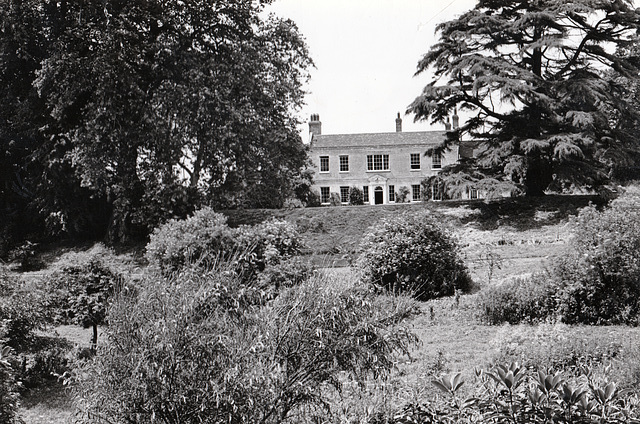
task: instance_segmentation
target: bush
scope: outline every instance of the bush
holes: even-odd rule
[[[342,206],[342,203],[341,198],[339,193],[333,192],[331,193],[330,194],[330,206]]]
[[[328,386],[339,387],[343,373],[359,380],[368,375],[384,375],[393,367],[392,353],[406,350],[409,342],[415,339],[393,319],[401,312],[375,309],[370,292],[349,286],[339,286],[319,276],[283,292],[270,302],[262,290],[253,283],[240,279],[234,268],[219,262],[210,272],[187,268],[179,274],[153,282],[135,298],[120,294],[110,311],[109,344],[100,347],[94,361],[84,362],[76,372],[79,405],[81,409],[80,422],[93,422],[92,417],[98,416],[110,422],[178,422],[182,423],[221,422],[241,423],[248,422],[277,423],[296,418],[325,404]]]
[[[558,312],[566,323],[605,324],[640,324],[640,246],[640,192],[634,191],[613,202],[610,207],[600,212],[593,205],[582,210],[574,222],[574,236],[569,247],[569,253],[556,264],[554,271],[559,287]]]
[[[0,422],[10,424],[17,424],[21,422],[17,414],[19,403],[19,395],[18,391],[19,385],[12,364],[15,360],[11,347],[0,345]]]
[[[632,190],[613,202],[610,207],[600,212],[593,205],[583,209],[573,221],[573,235],[567,246],[566,254],[554,262],[547,273],[529,278],[522,279],[497,287],[485,289],[480,298],[482,307],[489,322],[533,322],[552,318],[572,325],[577,323],[601,325],[620,324],[640,325],[640,257],[637,253],[640,249],[640,192]]]
[[[317,207],[321,206],[321,198],[320,194],[316,191],[309,191],[309,192],[306,199],[306,207]]]
[[[438,223],[424,213],[414,214],[405,213],[401,215],[385,219],[365,236],[360,246],[361,252],[356,265],[361,269],[363,279],[395,292],[412,292],[418,300],[424,300],[454,294],[455,290],[468,291],[473,284],[467,270],[457,253],[456,243]]]
[[[555,286],[547,273],[541,273],[530,277],[521,277],[483,288],[479,294],[478,303],[483,313],[485,320],[490,324],[498,324],[506,322],[513,324],[524,322],[533,323],[542,322],[552,317],[556,311]]]
[[[152,265],[156,265],[165,273],[175,272],[187,263],[196,262],[209,255],[229,249],[233,244],[233,237],[231,229],[226,224],[227,218],[223,215],[215,212],[210,208],[204,208],[197,211],[189,218],[182,220],[172,220],[154,230],[146,247],[146,257]]]
[[[350,205],[363,205],[364,203],[364,194],[362,190],[357,187],[351,187],[349,191],[349,201]]]
[[[410,192],[409,188],[405,186],[401,186],[396,194],[396,202],[399,203],[405,203],[410,201]]]
[[[146,256],[151,264],[159,267],[164,275],[168,275],[185,267],[196,265],[204,269],[213,266],[220,261],[236,261],[236,272],[241,272],[244,279],[252,279],[270,265],[275,265],[300,253],[302,245],[295,225],[283,220],[272,219],[253,226],[244,225],[234,229],[227,226],[225,217],[207,208],[196,212],[193,217],[179,221],[171,221],[154,231],[147,246]]]

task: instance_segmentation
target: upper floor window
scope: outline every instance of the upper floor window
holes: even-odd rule
[[[367,155],[367,171],[374,171],[389,170],[389,154],[374,154],[372,155]]]
[[[418,153],[411,153],[410,156],[410,169],[413,170],[419,170],[420,168],[420,154]]]
[[[320,172],[329,172],[329,156],[320,156]]]
[[[432,156],[432,169],[438,169],[442,168],[442,156],[440,152],[436,153],[434,152]]]
[[[340,155],[339,158],[339,171],[342,172],[348,172],[349,170],[349,156],[347,155]]]

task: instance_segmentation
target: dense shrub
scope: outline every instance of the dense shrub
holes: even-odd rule
[[[342,206],[342,203],[340,194],[335,192],[332,192],[330,195],[330,202],[329,200],[330,206]]]
[[[346,374],[356,379],[387,373],[394,365],[391,354],[397,350],[404,351],[413,339],[398,323],[404,314],[402,310],[376,309],[371,292],[348,285],[339,286],[319,276],[282,292],[276,299],[269,301],[259,286],[238,277],[238,272],[219,262],[213,270],[184,269],[182,273],[152,282],[136,298],[120,295],[110,311],[109,344],[99,347],[98,354],[93,361],[83,363],[77,373],[78,404],[81,408],[80,422],[94,422],[94,416],[112,422],[160,423],[247,422],[275,423],[298,417],[324,405],[327,387],[339,387],[341,376]]]
[[[152,265],[156,265],[165,272],[174,272],[187,263],[200,260],[203,256],[208,255],[212,252],[221,252],[233,245],[233,237],[231,229],[226,224],[227,218],[223,215],[215,212],[210,208],[204,208],[195,212],[191,217],[181,220],[172,220],[154,230],[146,247],[146,257]]]
[[[19,386],[15,371],[12,365],[15,361],[11,347],[0,345],[0,422],[10,424],[17,424],[21,422],[18,417],[17,412],[19,404],[19,394],[18,392]]]
[[[556,308],[555,287],[553,281],[547,273],[540,273],[529,277],[520,277],[483,288],[479,295],[478,302],[482,310],[484,319],[491,324],[498,324],[506,322],[513,324],[524,322],[535,323],[547,320],[555,314]]]
[[[548,271],[541,275],[520,279],[504,285],[485,289],[480,297],[481,305],[490,323],[507,322],[535,321],[547,319],[556,319],[566,323],[600,324],[640,324],[640,219],[640,193],[636,190],[631,190],[619,199],[612,202],[609,208],[599,212],[594,206],[585,207],[572,222],[574,234],[567,245],[566,254],[553,262]]]
[[[411,214],[405,213],[384,220],[375,226],[364,238],[360,246],[361,252],[356,265],[361,269],[364,280],[394,291],[413,293],[417,299],[424,300],[454,294],[455,290],[467,291],[471,288],[472,282],[467,270],[457,252],[457,244],[435,220],[423,213]]]
[[[471,396],[465,396],[462,391],[465,381],[461,374],[446,375],[431,382],[435,387],[445,394],[446,400],[427,403],[415,403],[406,405],[389,420],[392,424],[426,423],[447,424],[451,423],[468,424],[518,423],[529,424],[564,423],[599,424],[640,423],[640,405],[637,397],[618,389],[614,382],[602,381],[593,378],[587,367],[579,380],[566,379],[562,374],[542,369],[534,373],[515,362],[508,365],[500,364],[491,369],[476,371],[475,390]]]
[[[405,186],[401,186],[396,193],[396,202],[398,203],[402,203],[409,202],[410,200],[410,192],[409,188]]]
[[[362,190],[360,188],[356,187],[350,187],[349,192],[349,204],[352,205],[363,205],[364,203],[364,194]]]
[[[205,269],[219,261],[236,260],[246,278],[251,278],[264,270],[267,265],[275,264],[300,252],[301,244],[299,235],[294,224],[285,221],[274,219],[252,226],[241,226],[235,229],[227,226],[225,216],[207,208],[195,212],[193,216],[184,220],[172,220],[154,231],[146,248],[146,256],[150,263],[159,267],[165,275],[179,270],[187,264],[198,264]]]
[[[592,206],[583,209],[573,223],[575,227],[574,236],[570,244],[569,254],[562,258],[556,265],[554,271],[559,282],[559,312],[564,322],[571,323],[606,324],[640,324],[640,234],[640,193],[635,190],[612,202],[610,207],[601,212]]]

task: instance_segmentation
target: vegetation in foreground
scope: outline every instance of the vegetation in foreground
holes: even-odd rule
[[[111,336],[100,336],[96,355],[79,349],[70,354],[62,348],[57,355],[34,352],[26,364],[60,364],[56,370],[41,370],[42,376],[63,375],[68,382],[76,381],[77,405],[85,412],[76,418],[100,423],[99,417],[88,412],[112,415],[137,402],[160,423],[160,414],[189,414],[188,406],[178,393],[196,388],[171,382],[170,376],[182,375],[181,365],[201,361],[215,367],[214,380],[195,379],[216,389],[226,404],[244,405],[243,399],[251,399],[267,422],[345,422],[406,422],[412,415],[426,422],[433,416],[442,422],[488,422],[501,416],[504,422],[539,422],[546,401],[553,406],[547,412],[558,421],[595,422],[603,416],[602,400],[606,403],[604,422],[632,422],[640,380],[640,334],[637,327],[583,327],[563,324],[560,317],[551,316],[525,324],[499,326],[487,324],[486,308],[480,307],[486,289],[506,284],[482,284],[479,292],[416,303],[407,298],[376,294],[354,273],[337,270],[304,277],[295,268],[272,279],[271,271],[292,259],[284,249],[289,243],[287,234],[296,239],[289,226],[272,222],[255,228],[268,228],[261,243],[251,242],[260,254],[239,250],[225,259],[213,244],[208,255],[189,256],[168,273],[157,263],[136,276],[105,248],[64,258],[55,267],[58,272],[72,263],[89,263],[99,255],[103,265],[128,281],[113,299],[107,326],[100,327]],[[324,352],[333,359],[350,350],[374,362],[349,357],[346,361],[328,361],[326,368],[299,370],[304,361],[319,361],[314,352]],[[372,342],[381,334],[387,340],[400,340],[395,354],[361,342],[348,346],[363,334]],[[636,202],[632,193],[602,212],[587,208],[574,222],[590,216],[603,224],[619,203]],[[506,386],[489,375],[500,377],[500,368],[507,379],[509,373],[521,375],[512,400],[502,397]],[[38,284],[15,281],[13,293],[37,293]],[[135,385],[142,379],[124,378],[133,372],[132,363],[138,364],[149,384]],[[100,393],[117,393],[120,388],[132,396],[100,401]],[[362,320],[375,332],[352,334],[348,328],[359,328],[355,321]],[[27,353],[17,344],[10,363],[19,365]],[[545,395],[532,400],[540,381],[550,379]],[[276,346],[258,335],[280,333],[282,342]],[[166,335],[167,341],[154,357],[150,348]],[[219,355],[211,355],[209,349],[191,349],[191,339],[194,346],[217,346]],[[235,230],[214,219],[219,232],[233,234]],[[277,392],[300,400],[292,403],[271,395]],[[410,348],[409,327],[421,344]],[[298,377],[315,383],[287,386]],[[565,388],[573,393],[572,407],[564,399]],[[233,387],[254,388],[248,393],[233,389],[224,382],[234,382]],[[41,341],[38,326],[26,333]],[[350,325],[322,327],[335,319]],[[445,393],[434,381],[445,387],[462,385]],[[353,298],[352,306],[333,300]],[[203,394],[199,399],[204,406],[211,400]],[[173,413],[157,405],[172,405]],[[7,280],[21,275],[6,272]],[[348,317],[335,312],[352,310]],[[380,368],[364,369],[375,362]],[[180,252],[196,252],[190,246]],[[216,409],[202,414],[224,413]],[[297,370],[292,377],[285,369]],[[314,322],[309,317],[325,317]],[[207,273],[213,267],[221,272]],[[320,343],[329,350],[317,349]],[[148,341],[137,347],[138,340]],[[122,346],[110,342],[117,339]]]

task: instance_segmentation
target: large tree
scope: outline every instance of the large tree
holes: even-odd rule
[[[16,175],[32,175],[31,184],[47,190],[30,190],[36,203],[53,194],[55,201],[46,202],[48,216],[60,212],[64,223],[84,214],[76,208],[59,206],[79,196],[63,195],[72,192],[98,200],[108,216],[109,236],[112,241],[146,233],[157,221],[188,212],[199,202],[229,206],[254,204],[249,189],[262,184],[274,192],[292,192],[291,184],[305,166],[306,156],[294,116],[304,97],[302,87],[311,64],[305,44],[293,22],[264,14],[265,0],[231,2],[220,0],[170,2],[162,0],[3,1],[0,45],[13,61],[0,64],[6,87],[17,87],[10,94],[13,102],[22,104],[39,119],[11,116],[21,127],[4,119],[0,132],[8,142],[29,135],[33,141],[24,151],[24,160],[15,162]],[[275,196],[267,198],[262,206],[279,206]],[[10,65],[28,71],[10,74]]]
[[[628,152],[638,150],[637,141],[628,136],[629,122],[638,121],[638,112],[629,103],[625,81],[638,81],[638,55],[628,48],[636,43],[640,21],[640,11],[635,9],[631,0],[480,0],[475,7],[458,18],[438,25],[439,40],[419,62],[417,74],[431,69],[435,76],[407,110],[418,118],[441,123],[458,108],[469,118],[440,148],[445,149],[460,138],[470,136],[481,141],[475,158],[449,169],[449,180],[460,186],[476,185],[490,190],[489,180],[502,190],[507,186],[522,190],[528,195],[542,195],[546,189],[560,190],[577,186],[596,186],[605,181],[614,167],[629,157]]]

